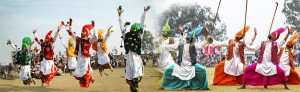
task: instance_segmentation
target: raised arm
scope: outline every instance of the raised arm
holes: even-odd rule
[[[55,42],[58,36],[59,32],[61,29],[63,25],[59,25],[57,31],[56,33],[55,31],[54,39],[53,40],[53,44]]]
[[[94,26],[95,26],[95,22],[92,20],[93,29],[91,30],[93,30],[90,35],[91,35],[91,38],[89,39],[89,43],[91,43],[91,44],[95,42],[96,40],[97,42],[97,37]]]
[[[144,12],[141,17],[141,21],[140,24],[143,30],[141,31],[144,31],[145,23],[146,16],[147,10],[148,12],[151,7],[149,6],[145,7],[144,8]],[[143,34],[140,34],[141,39],[143,39],[143,36],[144,32],[141,33]]]
[[[252,45],[256,38],[257,33],[256,26],[254,29],[254,33],[255,33],[251,41],[251,42],[245,44],[248,45]]]
[[[119,17],[119,22],[120,28],[122,35],[123,39],[125,39],[125,26],[126,26],[123,21],[122,16],[123,10],[117,9]]]
[[[104,39],[103,40],[104,44],[106,42],[111,33],[111,28],[114,26],[111,26],[108,30],[106,34]]]
[[[174,42],[176,43],[180,42],[184,39],[183,32],[183,28],[181,24],[180,25],[179,23],[178,28],[180,31],[180,37],[178,38],[174,38]]]
[[[74,31],[73,33],[72,26],[72,18],[69,19],[69,25],[70,23],[69,28],[69,30],[67,30],[68,34],[76,41],[77,36],[78,37],[75,33]]]
[[[34,39],[40,46],[41,44],[41,43],[38,36],[36,32],[38,30],[36,29],[33,30],[34,38],[36,39]]]
[[[12,48],[13,49],[17,51],[19,51],[15,45],[11,43],[11,40],[8,40],[8,42]]]

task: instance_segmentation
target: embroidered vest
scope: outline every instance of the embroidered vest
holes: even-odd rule
[[[230,41],[229,39],[228,53],[226,59],[227,60],[231,60],[233,57],[233,49],[235,45],[235,41],[236,40],[232,39]],[[245,44],[241,42],[239,42],[238,46],[238,50],[240,58],[242,63],[245,64],[244,54],[244,50]]]
[[[294,58],[292,53],[290,49],[288,52],[290,64],[291,68],[294,69],[294,62],[293,59],[294,61],[293,57]],[[278,59],[280,63],[280,59],[283,53],[284,53],[284,49],[286,48],[280,48],[280,52],[278,58]]]
[[[189,50],[190,60],[193,66],[197,63],[196,61],[196,57],[197,55],[196,50],[194,44],[190,44],[189,46]],[[183,42],[180,42],[178,47],[179,51],[178,58],[177,56],[178,60],[177,64],[180,65],[181,65],[182,59],[183,54],[184,44]]]
[[[79,51],[78,53],[79,49],[79,43],[81,46],[81,52],[80,53],[85,56],[90,57],[90,53],[89,52],[91,45],[89,42],[89,39],[91,38],[86,39],[82,39],[78,37],[77,36],[76,43],[76,48],[74,53],[77,55],[78,55]]]
[[[278,51],[277,42],[272,42],[271,46],[272,44],[271,49],[271,60],[274,65],[278,65],[278,58],[277,53]],[[258,63],[261,63],[263,58],[264,53],[266,45],[267,42],[265,41],[264,40],[261,44],[260,52],[261,50],[260,55],[258,61]]]
[[[22,65],[30,65],[29,60],[30,62],[30,59],[28,55],[27,56],[27,51],[20,51],[20,57],[19,55],[20,59],[19,58],[20,62],[18,62]]]
[[[53,55],[54,55],[53,51],[54,47],[50,44],[52,43],[45,44],[44,42],[43,45],[40,47],[42,47],[43,57],[47,60],[53,60]]]

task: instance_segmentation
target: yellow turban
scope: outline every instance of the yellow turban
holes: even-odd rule
[[[72,45],[73,47],[74,45],[74,40],[71,36],[68,40],[68,43]]]

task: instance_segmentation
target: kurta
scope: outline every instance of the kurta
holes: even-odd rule
[[[172,56],[170,51],[163,50],[159,50],[160,55],[159,58],[160,62],[159,60],[158,65],[159,69],[157,69],[161,72],[163,72],[165,68],[166,68],[171,65],[175,64],[175,62]],[[162,39],[162,43],[159,45],[170,45],[169,43],[170,37],[166,38],[168,39]],[[174,44],[179,43],[183,38],[183,36],[180,36],[180,38],[174,38]],[[155,41],[159,42],[160,38],[159,38]]]
[[[258,63],[255,69],[255,73],[256,72],[265,76],[271,76],[276,74],[277,72],[276,65],[273,64],[271,60],[271,48],[272,44],[270,43],[271,44],[266,44],[266,45],[262,61],[260,62],[262,63]],[[256,46],[246,46],[249,50],[254,51],[256,51],[260,49],[261,48],[261,44],[260,44]],[[285,42],[285,40],[281,40],[277,43],[277,47],[280,48]]]
[[[98,54],[98,64],[103,65],[108,63],[109,61],[110,63],[110,59],[107,53],[102,49],[100,44],[103,42],[98,42],[97,47],[98,52],[97,50]],[[109,30],[108,32],[104,38],[103,41],[105,44],[110,34]]]
[[[239,47],[239,45],[238,47],[239,42],[235,42],[236,45],[233,48],[233,56],[231,60],[226,60],[224,66],[224,72],[227,74],[234,76],[238,76],[243,74],[244,72],[244,65],[241,61],[240,56],[239,50],[238,52]],[[224,46],[228,47],[229,45],[229,40],[221,42],[216,41],[215,40],[213,44],[216,46]],[[250,45],[253,43],[251,42],[246,42],[246,45]]]
[[[187,90],[204,90],[208,89],[208,82],[206,70],[203,66],[198,64],[192,65],[190,58],[189,51],[190,44],[184,44],[183,52],[182,57],[182,63],[181,61],[180,65],[176,64],[171,65],[166,68],[163,75],[161,87],[165,89],[172,90],[176,90],[184,88]],[[160,45],[160,49],[162,50],[171,51],[177,51],[179,48],[179,43],[171,45]],[[204,42],[196,42],[194,45],[196,50],[203,47]]]
[[[68,68],[71,69],[75,69],[77,65],[76,55],[75,57],[74,57],[69,54],[68,55]],[[67,52],[71,51],[70,50],[70,48],[67,48]]]
[[[172,76],[175,76],[182,80],[189,80],[193,78],[194,76],[195,78],[195,66],[192,66],[192,64],[190,60],[189,49],[189,45],[191,44],[184,44],[184,47],[183,52],[181,65],[175,64],[174,67],[173,71]],[[179,43],[175,43],[177,44],[169,45],[160,45],[160,50],[171,51],[177,51],[178,49]],[[196,50],[203,47],[204,42],[197,42],[193,45],[195,45]]]
[[[79,80],[80,86],[83,87],[89,87],[90,82],[92,79],[92,74],[91,76],[93,69],[91,68],[90,61],[90,57],[83,55],[81,52],[82,48],[80,43],[79,46],[77,58],[77,65],[75,69],[74,75],[77,80]],[[97,37],[94,28],[93,31],[90,31],[91,35],[90,33],[91,38],[89,39],[89,43],[92,43],[96,41],[97,39]],[[77,39],[78,36],[72,32],[71,27],[70,28],[70,32],[74,34],[71,34],[71,37],[73,37],[73,39]],[[76,43],[78,43],[77,41]]]
[[[143,75],[143,63],[141,57],[137,53],[130,50],[126,56],[127,56],[126,59],[126,78],[127,80],[131,80],[135,78],[137,78]],[[144,27],[145,20],[146,14],[146,10],[142,15],[140,24],[143,29]],[[120,18],[119,16],[119,20],[120,28],[122,31],[125,31],[125,27],[124,23],[121,16]],[[125,34],[127,33],[123,32],[122,35],[123,35],[123,39],[125,39]],[[141,40],[143,36],[143,35],[144,34],[140,34]]]
[[[290,72],[291,65],[290,67],[289,53],[287,52],[285,52],[286,47],[285,49],[284,47],[284,52],[283,52],[278,65],[279,65],[279,67],[283,70],[284,70],[286,76],[289,76]],[[292,49],[291,48],[292,52],[293,53],[296,51]]]

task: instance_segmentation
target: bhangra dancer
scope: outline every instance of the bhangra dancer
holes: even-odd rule
[[[130,86],[130,88],[131,92],[137,92],[139,87],[138,84],[141,80],[143,75],[143,63],[141,57],[140,58],[141,52],[141,45],[143,34],[146,15],[147,11],[151,8],[150,7],[149,5],[148,7],[144,8],[144,12],[141,18],[141,20],[140,24],[138,23],[134,23],[131,27],[130,32],[127,32],[126,34],[126,26],[129,25],[128,23],[124,24],[124,23],[121,16],[123,11],[122,10],[120,7],[117,9],[119,17],[120,28],[122,33],[122,37],[124,40],[124,44],[127,58],[126,56],[126,60],[126,81]]]
[[[214,85],[235,85],[239,84],[242,85],[243,83],[243,78],[244,74],[245,66],[244,67],[245,61],[244,50],[246,45],[252,45],[252,44],[256,37],[256,28],[254,28],[255,35],[254,36],[251,42],[244,43],[239,40],[241,40],[245,37],[246,33],[250,28],[250,26],[247,26],[241,30],[235,35],[235,39],[230,39],[226,41],[221,42],[209,40],[213,42],[214,46],[224,46],[228,47],[228,53],[226,59],[220,63],[215,67],[215,70],[213,82]],[[244,30],[245,28],[245,32]]]
[[[105,31],[106,30],[102,29],[98,30],[98,40],[93,43],[92,48],[94,50],[97,52],[98,58],[95,63],[93,63],[92,67],[95,71],[95,69],[99,69],[100,76],[102,76],[104,72],[104,69],[110,69],[112,73],[113,71],[113,67],[111,66],[110,59],[107,53],[108,52],[107,50],[106,41],[108,40],[108,36],[109,37],[112,30],[111,31],[112,25],[108,30],[105,36],[105,38],[103,35]]]
[[[45,35],[45,40],[44,42],[41,38],[39,41],[38,35],[36,33],[37,29],[33,31],[34,37],[35,37],[35,41],[41,46],[41,57],[43,57],[43,61],[39,64],[41,64],[40,71],[40,75],[42,83],[41,87],[42,85],[42,88],[45,82],[48,86],[48,87],[50,86],[50,82],[55,76],[57,72],[57,69],[55,65],[54,64],[53,58],[54,52],[54,44],[58,36],[59,32],[61,29],[62,25],[60,25],[60,27],[59,25],[56,33],[55,31],[55,35],[53,39],[51,36],[52,32],[52,30],[48,32],[46,36]]]
[[[158,38],[157,40],[156,38],[156,43],[158,43],[160,45],[169,45],[179,43],[183,38],[183,28],[180,24],[178,27],[180,31],[180,35],[181,34],[179,38],[169,37],[169,36],[171,29],[169,25],[168,26],[169,19],[167,19],[167,21],[164,27],[163,26],[162,34],[163,36]],[[158,71],[162,72],[163,74],[164,69],[170,65],[176,64],[175,63],[176,57],[176,53],[173,51],[161,51],[157,52],[159,53],[159,60],[160,60],[157,65],[159,66]]]
[[[70,72],[70,75],[74,75],[74,70],[75,70],[77,65],[76,54],[74,54],[75,50],[74,45],[74,40],[71,36],[68,40],[68,46],[66,48],[66,54],[68,62],[67,61],[68,65],[68,68]]]
[[[247,46],[245,47],[252,51],[256,51],[260,50],[259,59],[258,57],[258,62],[253,64],[245,69],[244,76],[244,83],[242,87],[239,89],[244,89],[246,88],[246,84],[254,86],[264,86],[264,88],[267,88],[268,85],[275,85],[283,82],[285,87],[285,89],[289,89],[286,84],[286,78],[285,73],[278,65],[278,56],[277,56],[279,48],[285,43],[287,38],[292,31],[293,29],[293,27],[291,27],[288,31],[288,32],[284,39],[277,42],[275,41],[279,38],[280,34],[284,32],[285,30],[285,28],[280,28],[268,35],[268,40],[266,41],[262,41],[261,44],[262,45],[250,46],[245,45]]]
[[[69,24],[70,22],[69,30],[67,30],[67,31],[72,38],[76,40],[76,45],[74,54],[78,55],[77,56],[77,66],[75,70],[74,75],[77,80],[79,80],[79,83],[81,87],[85,87],[88,88],[91,81],[93,84],[94,80],[91,74],[92,74],[92,70],[90,62],[90,58],[91,56],[89,51],[92,44],[93,43],[98,40],[97,39],[97,38],[94,28],[95,24],[93,20],[92,23],[93,24],[88,24],[83,26],[82,30],[81,37],[77,36],[72,30],[72,19],[70,19]],[[92,30],[93,28],[93,31],[91,31]],[[91,37],[88,36],[90,35]],[[90,34],[90,30],[91,32]]]
[[[29,85],[33,82],[35,85],[36,81],[35,83],[35,78],[33,78],[31,77],[30,60],[31,46],[33,43],[29,37],[24,37],[22,41],[22,50],[19,51],[14,44],[12,44],[10,40],[8,40],[8,44],[10,44],[12,48],[18,52],[19,52],[18,56],[16,57],[18,57],[18,61],[21,67],[19,74],[19,79],[22,80],[24,85]]]
[[[296,34],[292,37],[290,39],[287,43],[285,48],[280,48],[279,56],[278,58],[279,62],[279,66],[285,73],[287,84],[300,84],[300,78],[294,67],[294,57],[296,53],[297,49],[296,48],[296,42],[299,38],[299,34],[298,33]]]
[[[196,42],[197,39],[199,34],[202,30],[204,26],[202,26],[197,29],[193,31],[188,33],[186,36],[186,42],[181,42],[176,44],[170,45],[161,45],[159,46],[160,50],[173,51],[178,51],[177,64],[175,64],[171,65],[166,68],[165,69],[163,77],[161,86],[161,90],[165,89],[170,90],[176,90],[184,88],[187,90],[208,90],[208,82],[206,68],[201,65],[196,63],[196,57],[197,55],[196,50],[205,46],[205,41],[200,42],[200,41]],[[206,33],[205,40],[207,37],[208,33],[206,29]]]

